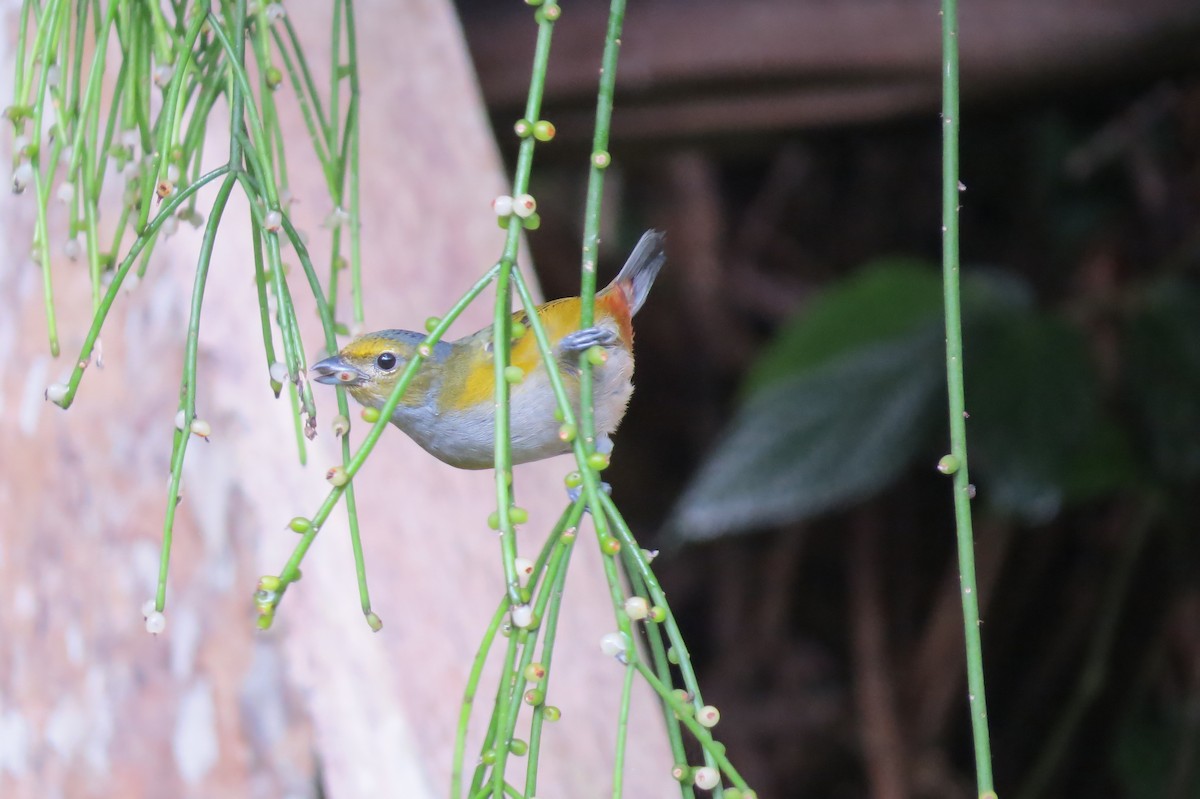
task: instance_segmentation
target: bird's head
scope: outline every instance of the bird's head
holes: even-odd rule
[[[380,408],[387,400],[405,368],[425,338],[423,334],[401,330],[384,330],[364,335],[350,342],[335,355],[318,362],[310,368],[316,382],[343,387],[362,405]],[[417,405],[425,402],[444,348],[449,345],[442,343],[435,348],[431,358],[415,375],[401,401],[406,405]]]

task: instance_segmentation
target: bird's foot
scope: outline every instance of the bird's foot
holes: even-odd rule
[[[582,495],[583,486],[568,488],[566,490],[569,499],[572,503],[577,502]],[[600,482],[600,488],[605,494],[611,496],[612,488],[610,484],[606,482]],[[585,505],[584,512],[591,513],[591,508]]]
[[[560,341],[559,346],[560,352],[578,354],[584,352],[594,346],[610,347],[616,345],[619,340],[617,334],[610,330],[598,327],[592,327],[566,334]]]

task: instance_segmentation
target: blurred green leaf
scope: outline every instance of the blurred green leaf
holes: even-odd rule
[[[667,525],[678,539],[695,540],[796,520],[844,506],[884,489],[939,437],[937,421],[944,412],[944,334],[941,279],[934,267],[910,259],[880,261],[815,298],[769,345],[746,379],[743,406],[690,484]],[[1115,479],[1114,472],[1074,460],[1089,445],[1110,445],[1094,437],[1095,385],[1081,338],[1068,327],[1033,315],[1028,286],[1010,273],[975,270],[963,277],[963,302],[968,341],[980,340],[967,355],[968,404],[974,411],[970,431],[980,433],[985,478],[995,507],[1037,520],[1057,511],[1069,489],[1084,494]]]
[[[941,280],[934,266],[917,260],[896,258],[874,262],[849,279],[822,292],[781,330],[750,370],[743,385],[743,405],[723,437],[690,483],[667,525],[678,539],[697,540],[798,519],[838,507],[885,488],[909,463],[932,430],[934,400],[945,379],[941,375],[942,318]]]
[[[1129,720],[1120,726],[1116,746],[1115,767],[1129,799],[1159,799],[1170,796],[1187,797],[1200,796],[1200,767],[1194,754],[1195,720],[1189,718],[1185,707],[1165,709],[1139,708]]]
[[[1175,279],[1162,282],[1147,292],[1144,306],[1131,322],[1127,339],[1125,392],[1135,413],[1138,427],[1152,463],[1161,478],[1171,482],[1191,480],[1200,475],[1200,287],[1194,282]]]
[[[980,497],[993,508],[1031,522],[1044,522],[1058,512],[1075,477],[1071,471],[1099,423],[1098,402],[1099,385],[1082,334],[1062,321],[1040,314],[1025,313],[999,317],[973,330],[966,354],[967,403],[970,414],[968,429],[968,450],[973,473],[980,487]]]
[[[895,257],[873,261],[847,280],[825,290],[778,332],[750,369],[741,389],[744,398],[778,380],[785,380],[877,343],[893,341],[909,333],[943,326],[943,301],[941,277],[936,265],[917,259]],[[963,274],[962,300],[965,323],[971,324],[1001,313],[1028,308],[1031,303],[1029,287],[1012,273],[981,269]]]
[[[783,327],[750,369],[743,385],[743,398],[777,381],[786,380],[874,343],[892,340],[942,318],[941,278],[932,265],[915,259],[894,258],[871,263],[851,278],[820,293],[804,311]]]
[[[1105,416],[1086,432],[1083,442],[1072,455],[1063,481],[1066,503],[1086,501],[1121,488],[1131,488],[1136,486],[1141,477],[1127,427],[1120,425],[1115,419]]]
[[[839,507],[882,490],[909,464],[933,430],[935,400],[943,384],[940,334],[928,328],[888,343],[865,348],[820,368],[779,380],[754,394],[737,415],[726,433],[684,493],[668,526],[676,539],[694,541],[798,519]]]

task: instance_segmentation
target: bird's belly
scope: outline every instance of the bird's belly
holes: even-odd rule
[[[495,444],[494,414],[472,413],[457,413],[458,418],[448,420],[425,447],[429,452],[445,462],[459,468],[472,469],[492,468],[494,464]],[[570,447],[558,437],[558,424],[551,415],[547,420],[527,420],[518,422],[521,416],[520,406],[514,403],[510,418],[510,461],[515,465],[549,457],[567,452]]]
[[[454,467],[468,469],[492,468],[494,464],[495,430],[493,404],[488,402],[469,408],[436,413],[430,406],[414,409],[398,410],[392,421],[431,454]],[[554,417],[557,405],[547,376],[543,370],[537,370],[513,387],[510,396],[510,423],[511,461],[515,465],[570,452],[571,445],[560,438],[561,423]],[[633,365],[626,352],[618,350],[603,367],[596,369],[595,392],[595,427],[597,434],[611,434],[622,419],[632,388],[630,380]],[[578,384],[570,384],[569,396],[578,415]]]

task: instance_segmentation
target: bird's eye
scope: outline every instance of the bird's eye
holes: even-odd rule
[[[397,361],[395,354],[391,352],[383,352],[376,358],[376,363],[379,368],[385,371],[389,371],[395,368]]]

